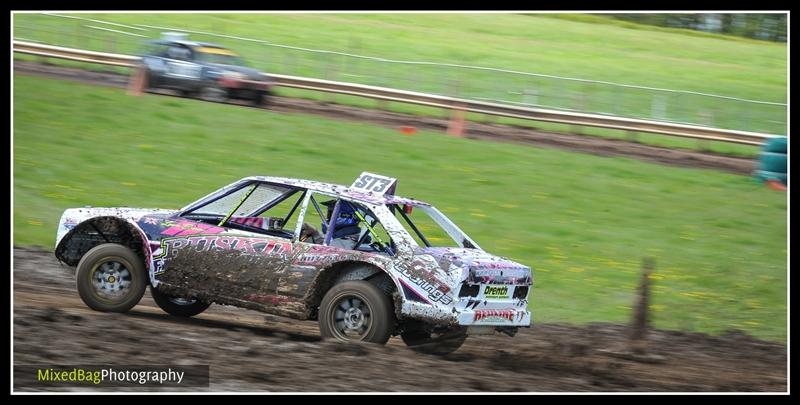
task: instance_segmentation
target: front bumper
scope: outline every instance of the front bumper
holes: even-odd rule
[[[247,90],[267,91],[271,88],[271,83],[266,81],[248,80],[244,79],[226,78],[224,77],[218,80],[221,86],[228,89]]]

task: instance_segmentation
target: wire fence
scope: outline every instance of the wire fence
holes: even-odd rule
[[[584,112],[774,134],[785,134],[787,130],[787,104],[702,93],[555,76],[486,67],[416,61],[401,61],[360,55],[356,41],[349,52],[337,52],[275,44],[265,40],[174,27],[139,24],[127,25],[75,16],[52,14],[32,14],[23,19],[14,19],[14,39],[96,51],[137,55],[142,53],[145,40],[160,38],[164,32],[183,32],[189,34],[189,40],[211,42],[231,48],[241,55],[248,64],[265,72],[363,84],[462,98],[549,109]]]

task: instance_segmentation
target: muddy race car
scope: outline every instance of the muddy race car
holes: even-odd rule
[[[363,172],[350,187],[313,181],[278,177],[247,177],[213,192],[179,210],[119,208],[77,208],[65,210],[58,225],[55,254],[59,261],[76,268],[77,289],[84,303],[97,311],[126,312],[139,302],[149,284],[155,303],[169,314],[186,317],[200,314],[213,303],[246,308],[303,320],[318,320],[322,336],[344,340],[383,343],[396,334],[409,346],[423,353],[448,354],[462,345],[468,335],[501,332],[513,336],[519,328],[531,326],[528,299],[533,280],[530,267],[485,252],[441,212],[428,203],[394,195],[397,179]]]

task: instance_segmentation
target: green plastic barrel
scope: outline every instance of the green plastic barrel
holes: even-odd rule
[[[786,137],[773,137],[768,140],[763,147],[763,151],[766,152],[778,153],[787,154],[787,146],[788,142]]]
[[[787,162],[787,137],[772,137],[765,143],[759,156],[759,161],[757,170],[753,173],[756,179],[760,181],[775,180],[781,181],[784,185],[788,185]]]
[[[764,182],[771,180],[776,180],[781,182],[785,185],[788,185],[788,173],[782,173],[772,172],[760,170],[755,170],[754,175],[759,181]]]
[[[787,173],[787,154],[783,153],[766,152],[762,152],[760,155],[759,170],[770,171],[768,172]]]

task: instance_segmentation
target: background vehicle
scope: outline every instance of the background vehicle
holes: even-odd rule
[[[221,46],[209,43],[167,38],[148,42],[142,58],[148,88],[166,88],[179,91],[186,96],[197,96],[208,101],[220,102],[230,98],[247,99],[258,105],[267,105],[271,87],[271,82],[268,76],[255,69],[246,66],[244,61],[234,52]]]
[[[513,335],[519,327],[530,327],[531,313],[526,309],[532,278],[529,267],[487,253],[436,208],[424,202],[395,196],[396,179],[364,172],[350,187],[304,180],[275,177],[249,177],[222,188],[177,211],[118,208],[71,208],[62,215],[57,236],[56,257],[69,265],[77,265],[78,290],[86,305],[100,311],[125,312],[137,304],[149,283],[157,304],[169,314],[184,316],[198,315],[213,302],[247,308],[294,318],[319,320],[322,336],[384,344],[392,335],[400,335],[406,344],[424,353],[445,354],[457,349],[469,334],[490,334],[498,331]]]

